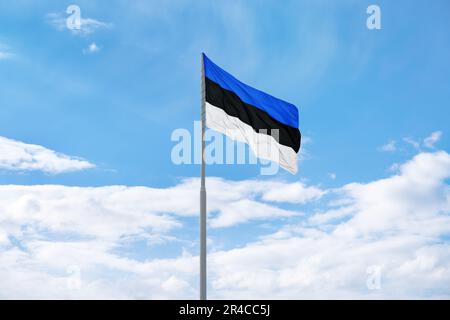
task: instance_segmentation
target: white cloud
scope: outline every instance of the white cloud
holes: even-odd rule
[[[111,186],[101,187],[71,187],[56,185],[38,185],[32,186],[6,185],[0,186],[0,220],[10,227],[9,232],[16,237],[27,235],[34,235],[44,231],[51,234],[70,234],[79,237],[98,238],[113,240],[134,237],[141,234],[146,230],[159,230],[157,236],[180,225],[179,217],[198,216],[198,203],[199,179],[188,179],[173,187],[162,189],[143,187]],[[282,187],[287,188],[291,185],[295,188],[296,184],[268,181],[247,180],[243,181],[229,181],[218,178],[208,178],[208,204],[211,227],[227,227],[253,220],[296,216],[299,212],[286,210],[263,202],[266,196],[270,202],[273,196],[271,192]],[[318,197],[312,194],[308,200],[312,201]],[[301,201],[306,202],[307,194]],[[4,241],[8,237],[0,237]],[[153,242],[159,238],[152,238]],[[306,192],[308,188],[302,187]],[[151,231],[147,236],[151,236]]]
[[[0,186],[1,220],[12,227],[13,233],[16,237],[33,236],[43,231],[53,234],[72,234],[78,237],[99,238],[107,240],[133,236],[149,229],[156,229],[161,232],[179,226],[179,223],[172,218],[160,212],[167,208],[159,208],[152,203],[152,190],[141,187],[129,187],[117,186],[94,188],[69,187],[53,185],[21,186]],[[151,197],[144,201],[147,194]],[[137,198],[140,202],[134,202]],[[24,230],[23,226],[28,226]]]
[[[78,35],[85,35],[93,33],[101,29],[108,29],[112,28],[112,24],[104,22],[91,18],[84,18],[81,14],[80,23],[80,28],[68,29],[66,21],[69,16],[68,14],[56,13],[48,13],[46,16],[46,22],[52,26],[59,31],[70,30],[73,34]]]
[[[95,42],[93,42],[85,49],[83,49],[83,53],[86,54],[91,54],[99,52],[101,48],[97,46]]]
[[[344,206],[336,209],[331,209],[327,210],[324,212],[318,212],[309,218],[308,222],[312,224],[318,225],[327,223],[353,215],[355,209],[351,206]]]
[[[282,203],[303,204],[320,199],[325,193],[325,191],[316,186],[307,186],[300,182],[288,183],[280,181],[262,180],[229,181],[216,178],[208,178],[207,187],[208,197],[208,207],[211,212],[218,212],[218,216],[213,216],[210,224],[214,227],[223,227],[243,223],[252,220],[258,220],[270,218],[295,216],[301,213],[297,211],[287,211],[263,202]],[[196,186],[193,190],[199,190]]]
[[[389,142],[379,148],[379,151],[386,152],[392,152],[396,151],[396,144],[395,140],[390,140]]]
[[[420,149],[420,142],[417,141],[409,137],[405,137],[404,139],[403,137],[403,141],[410,145],[415,149],[419,151]]]
[[[379,232],[405,232],[416,233],[424,235],[429,232],[433,235],[442,228],[448,232],[450,228],[448,216],[442,214],[450,211],[450,190],[445,181],[450,175],[450,155],[443,151],[434,153],[422,153],[416,156],[410,161],[400,166],[398,174],[386,179],[379,180],[366,184],[349,184],[342,189],[355,202],[353,206],[357,214],[344,226],[339,227],[337,232],[350,233],[362,236]],[[442,218],[443,224],[435,223]]]
[[[211,227],[227,227],[231,226],[252,220],[270,219],[282,217],[289,217],[299,215],[299,213],[287,210],[285,210],[262,203],[246,199],[234,201],[222,208],[219,215],[211,220]]]
[[[185,243],[182,234],[174,238],[170,233],[181,228],[184,217],[198,216],[198,201],[199,179],[186,179],[174,187],[162,189],[143,187],[114,186],[93,188],[50,185],[24,186],[5,185],[0,188],[0,297],[15,297],[38,298],[46,297],[85,298],[161,298],[192,297],[196,295],[197,258],[185,253],[179,258],[142,261],[131,259],[117,252],[117,248],[128,248],[136,241],[145,240],[148,245],[156,245],[170,241]],[[279,181],[260,181],[256,180],[230,181],[218,178],[208,178],[208,205],[210,212],[210,227],[227,227],[257,219],[277,219],[297,215],[295,211],[284,210],[264,202],[264,194],[270,202],[273,196],[270,190],[290,184]],[[68,290],[67,285],[67,268],[71,266],[75,266],[82,271],[82,285],[80,290]],[[295,193],[288,200],[299,201]],[[303,184],[300,190],[309,190]],[[313,194],[311,201],[318,196]],[[302,203],[307,200],[303,195]]]
[[[429,149],[433,149],[435,148],[435,144],[440,140],[442,136],[442,132],[440,131],[433,131],[429,136],[424,139],[423,138],[423,142],[415,140],[409,137],[403,138],[403,141],[410,145],[415,149],[419,151],[420,151],[422,147],[428,148]]]
[[[298,215],[300,212],[287,212],[272,204],[286,203],[303,204],[317,200],[326,193],[316,186],[307,186],[301,183],[291,183],[269,180],[254,180],[232,181],[214,177],[207,177],[208,209],[211,215],[210,222],[212,227],[226,227],[247,222],[253,220],[257,220]],[[149,189],[147,199],[151,199],[154,206],[165,212],[172,212],[178,215],[191,216],[198,215],[198,203],[199,179],[187,179],[175,187],[166,189]]]
[[[295,191],[284,199],[289,203],[304,203],[298,199],[299,192],[310,187],[297,183],[253,180],[233,181],[209,177],[207,184],[211,227],[237,224],[254,219],[291,217],[289,223],[282,225],[274,232],[233,249],[209,252],[210,298],[450,298],[450,245],[447,238],[450,233],[450,155],[442,151],[433,153],[421,153],[398,167],[398,173],[387,178],[365,183],[351,183],[337,189],[320,191],[332,198],[328,205],[315,193],[308,198],[321,208],[317,212],[303,216],[298,214],[298,205],[293,210],[270,205],[281,201],[273,190],[292,187]],[[116,248],[127,248],[130,239],[153,239],[175,233],[184,238],[183,220],[192,215],[196,224],[198,212],[198,179],[188,179],[173,187],[163,189],[117,186],[93,188],[54,186],[2,186],[0,190],[0,240],[0,298],[196,298],[198,285],[198,258],[184,251],[179,257],[160,259],[150,255],[148,259],[134,259]],[[78,266],[81,271],[81,288],[75,291],[67,288],[67,266]],[[381,270],[381,290],[369,290],[366,286],[369,266],[379,266]],[[213,240],[220,245],[220,235]]]
[[[219,252],[210,258],[214,272],[211,276],[216,297],[251,298],[418,298],[449,297],[450,265],[450,243],[444,239],[450,234],[450,188],[446,181],[450,176],[450,155],[445,152],[419,154],[401,167],[398,175],[364,184],[355,183],[347,185],[336,191],[343,201],[341,206],[312,216],[306,223],[286,226],[271,236],[238,249]],[[369,290],[366,286],[368,267],[376,265],[381,267],[381,290]]]
[[[299,204],[309,202],[320,199],[326,192],[318,187],[311,186],[307,186],[301,182],[285,184],[286,183],[277,183],[266,183],[267,188],[265,192],[264,190],[261,198],[267,201],[295,203]]]
[[[424,139],[424,146],[428,148],[434,148],[435,144],[439,141],[442,135],[442,132],[440,131],[434,131],[436,132],[432,132],[431,135]]]
[[[28,144],[18,141],[9,139],[4,137],[0,137],[0,169],[7,170],[19,170],[24,171],[37,170],[49,173],[58,173],[82,170],[94,167],[94,165],[85,160],[58,153],[54,151],[38,145]]]
[[[332,180],[335,180],[337,177],[336,173],[328,173],[328,177]]]

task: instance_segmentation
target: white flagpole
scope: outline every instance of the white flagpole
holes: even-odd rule
[[[206,225],[206,221],[207,217],[206,210],[206,199],[205,176],[205,161],[204,157],[205,143],[204,137],[205,133],[205,91],[204,74],[204,70],[203,53],[201,59],[201,124],[202,130],[201,137],[202,141],[201,160],[201,177],[200,200],[200,300],[206,300],[207,294],[207,273],[206,232],[207,234]]]

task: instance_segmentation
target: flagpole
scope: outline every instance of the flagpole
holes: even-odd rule
[[[207,278],[207,266],[206,243],[206,221],[207,217],[206,212],[206,199],[205,176],[205,161],[204,157],[205,143],[204,137],[205,133],[205,91],[204,74],[204,70],[203,53],[201,56],[201,129],[202,127],[201,136],[202,141],[201,144],[201,176],[200,199],[200,300],[206,300]]]

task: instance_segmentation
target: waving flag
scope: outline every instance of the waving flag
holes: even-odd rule
[[[298,109],[292,104],[284,101],[244,84],[212,62],[204,53],[203,56],[204,77],[205,121],[206,126],[226,135],[235,140],[248,144],[257,157],[277,162],[280,166],[293,174],[297,173],[297,154],[300,148],[301,136],[299,129],[299,122]]]

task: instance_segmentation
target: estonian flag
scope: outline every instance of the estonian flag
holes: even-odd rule
[[[204,95],[206,119],[206,126],[241,142],[247,143],[257,157],[277,162],[280,166],[293,174],[297,173],[297,154],[300,148],[301,136],[299,129],[298,110],[294,105],[284,101],[244,84],[212,62],[204,53],[203,55],[204,79]]]

